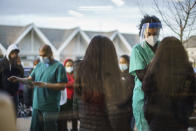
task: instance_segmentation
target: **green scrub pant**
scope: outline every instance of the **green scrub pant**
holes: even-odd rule
[[[57,125],[58,111],[55,112],[54,110],[54,112],[42,111],[35,109],[33,109],[32,115],[31,126],[30,131],[57,131]]]

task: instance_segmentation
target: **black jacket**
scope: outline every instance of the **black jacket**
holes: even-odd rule
[[[19,87],[19,83],[17,82],[15,83],[8,81],[8,79],[10,76],[14,76],[23,77],[23,67],[21,66],[15,65],[17,64],[13,65],[10,65],[9,62],[5,56],[4,58],[0,59],[0,90],[6,92],[12,96],[16,95],[17,91]]]
[[[123,102],[120,106],[124,108],[125,107],[129,106],[130,108],[131,113],[132,111],[132,99],[133,91],[135,83],[134,81],[135,77],[132,75],[130,75],[128,70],[124,70],[126,71],[122,72],[121,76],[122,84],[122,92],[125,97],[125,99],[124,104]]]

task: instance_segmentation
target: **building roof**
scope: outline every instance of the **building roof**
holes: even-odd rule
[[[18,26],[14,26],[0,25],[0,42],[7,50],[7,48],[9,45],[14,43],[17,39],[24,31],[29,25],[25,26],[26,27]]]
[[[122,33],[123,37],[127,40],[131,47],[132,47],[139,42],[139,36],[135,34],[132,34]]]
[[[2,47],[6,48],[4,50],[11,44],[16,43],[24,37],[25,37],[26,33],[27,33],[32,30],[35,30],[41,38],[47,42],[48,40],[48,43],[58,50],[63,46],[69,44],[70,39],[76,35],[77,35],[77,31],[78,32],[82,33],[82,36],[89,42],[90,39],[96,35],[104,35],[108,37],[112,40],[114,40],[118,35],[122,41],[126,46],[127,47],[129,47],[129,51],[137,42],[138,44],[139,39],[138,35],[133,34],[121,33],[116,30],[107,32],[89,31],[83,31],[79,28],[66,29],[62,29],[44,28],[40,28],[33,24],[33,23],[26,26],[14,26],[4,25],[0,25],[0,37],[1,49]]]
[[[122,35],[127,41],[131,47],[132,47],[139,42],[139,36],[135,34],[121,33]],[[117,32],[117,31],[106,32],[102,32],[88,31],[84,31],[91,40],[95,35],[104,35],[110,38],[110,36],[111,38],[113,34]]]
[[[84,31],[91,40],[95,35],[102,35],[106,36],[110,38],[116,31],[105,32],[91,31]]]
[[[42,32],[55,47],[57,49],[63,44],[70,35],[76,28],[70,29],[59,29],[39,28]]]
[[[184,42],[184,46],[187,48],[196,48],[196,35],[192,35],[194,36],[191,36],[188,40]]]

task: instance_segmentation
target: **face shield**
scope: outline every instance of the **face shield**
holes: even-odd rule
[[[157,42],[158,38],[159,37],[162,26],[160,22],[156,22],[158,23],[147,23],[143,24],[140,36],[140,43],[144,42],[142,41],[147,41],[149,44],[153,46],[153,44]]]

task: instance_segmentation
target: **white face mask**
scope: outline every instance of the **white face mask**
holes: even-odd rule
[[[120,69],[122,72],[128,69],[128,65],[126,64],[119,64]]]
[[[73,66],[71,67],[67,67],[65,68],[67,73],[69,73],[73,72]]]
[[[148,42],[148,45],[149,43],[152,47],[157,43],[158,39],[158,36],[156,35],[154,36],[150,36],[144,39]]]

